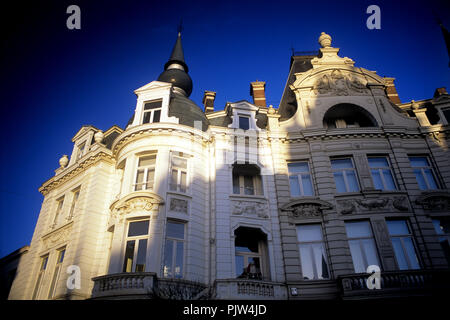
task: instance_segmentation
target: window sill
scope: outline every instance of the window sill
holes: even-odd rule
[[[229,197],[231,199],[256,199],[267,200],[267,198],[265,196],[261,195],[246,195],[234,194],[230,194]]]
[[[190,198],[192,198],[192,194],[189,192],[183,193],[185,192],[176,191],[172,190],[168,190],[167,193],[167,194],[171,194],[180,196]]]

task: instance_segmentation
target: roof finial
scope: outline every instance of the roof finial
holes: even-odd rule
[[[182,24],[182,19],[180,19],[180,22],[177,29],[178,29],[178,35],[180,38],[182,30],[183,29]]]

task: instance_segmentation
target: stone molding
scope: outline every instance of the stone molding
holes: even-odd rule
[[[336,201],[338,209],[338,212],[344,215],[350,214],[361,213],[371,213],[379,211],[386,211],[409,212],[410,210],[407,197],[403,195],[397,196],[369,198],[367,197],[361,198],[351,198],[339,200]]]
[[[263,199],[231,199],[231,211],[232,215],[237,216],[241,216],[266,219],[269,218],[269,211],[268,204],[267,200]]]
[[[279,209],[288,213],[288,219],[291,224],[295,224],[299,220],[309,219],[313,218],[321,218],[323,214],[323,210],[328,210],[333,208],[333,205],[329,202],[317,199],[301,199],[299,200],[294,200],[284,205]]]
[[[446,211],[450,210],[450,192],[438,191],[436,192],[425,192],[415,200],[416,204],[422,205],[425,210],[436,211]]]
[[[43,245],[44,250],[47,250],[54,247],[59,246],[67,242],[71,233],[72,229],[73,222],[69,222],[63,226],[48,233],[41,237],[41,238]]]

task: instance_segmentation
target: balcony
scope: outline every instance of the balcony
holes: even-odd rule
[[[426,296],[439,294],[450,291],[450,270],[444,269],[442,270],[418,270],[396,271],[381,272],[380,289],[368,289],[366,283],[369,274],[358,274],[342,275],[338,277],[338,284],[341,289],[341,297],[344,299],[360,299],[383,298],[401,297],[410,296]]]
[[[94,286],[91,299],[150,299],[155,298],[179,300],[192,300],[208,298],[209,291],[206,286],[200,283],[179,279],[158,279],[155,273],[150,273],[141,272],[137,273],[124,273],[112,274],[93,278]]]
[[[273,282],[244,279],[225,279],[223,280],[216,280],[215,287],[216,295],[216,299],[246,300],[269,300],[286,299],[287,297],[285,286],[281,284]]]

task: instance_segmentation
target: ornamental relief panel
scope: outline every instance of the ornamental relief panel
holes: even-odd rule
[[[366,86],[366,81],[361,78],[351,74],[350,72],[344,72],[338,69],[334,69],[331,73],[322,75],[313,85],[311,92],[311,96],[325,95],[336,96],[361,95],[365,95],[370,94],[370,90]]]
[[[70,223],[65,226],[59,229],[57,229],[45,235],[41,238],[43,245],[43,250],[47,250],[56,246],[60,246],[68,241],[72,230],[72,224],[74,223]]]
[[[169,208],[170,211],[177,212],[181,213],[188,214],[188,201],[186,200],[174,198],[171,198]]]
[[[337,200],[338,212],[345,215],[346,214],[363,213],[381,211],[395,211],[406,212],[410,211],[407,198],[406,196],[399,196],[397,197],[385,197],[358,199],[353,199]]]
[[[449,193],[441,192],[437,192],[433,193],[425,193],[421,196],[417,198],[415,202],[420,205],[422,205],[423,209],[431,211],[449,211],[450,209],[450,195]]]
[[[282,207],[281,210],[287,212],[288,216],[289,223],[294,224],[299,220],[310,219],[321,218],[323,214],[323,210],[327,210],[332,208],[331,204],[325,201],[319,200],[299,200],[290,203]]]
[[[266,219],[269,218],[268,209],[268,204],[266,201],[262,202],[258,202],[246,200],[234,200],[231,205],[232,209],[232,215],[249,217],[253,217]]]

